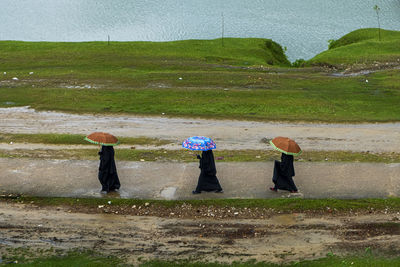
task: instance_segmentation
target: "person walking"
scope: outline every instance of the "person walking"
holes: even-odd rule
[[[271,187],[270,190],[277,192],[278,189],[290,191],[291,193],[295,193],[299,192],[294,182],[292,177],[295,176],[293,161],[294,160],[292,155],[287,155],[283,153],[282,153],[280,162],[276,160],[275,159],[273,176],[272,180],[274,184],[274,187]]]
[[[101,192],[106,192],[115,191],[120,188],[120,183],[117,172],[114,156],[115,154],[113,146],[105,146],[103,145],[99,153],[100,159],[98,178],[102,186]]]
[[[197,158],[201,161],[199,167],[201,171],[196,189],[191,193],[195,194],[199,194],[203,191],[210,192],[222,193],[223,191],[221,186],[216,175],[217,172],[216,169],[214,157],[212,150],[202,151],[202,156],[198,155],[197,154]]]
[[[281,161],[275,160],[274,165],[273,177],[272,180],[275,186],[269,189],[277,193],[278,189],[282,190],[286,190],[292,193],[297,193],[298,190],[293,180],[295,173],[293,161],[294,161],[294,155],[298,156],[302,153],[301,149],[297,143],[293,140],[287,137],[276,137],[269,142],[274,148],[282,153],[281,157]]]

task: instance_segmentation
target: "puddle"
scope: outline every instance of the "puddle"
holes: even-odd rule
[[[338,77],[355,77],[359,76],[366,75],[376,72],[377,71],[366,70],[365,71],[361,71],[357,72],[349,73],[342,72],[330,74],[333,76]]]
[[[280,225],[292,225],[296,223],[296,219],[295,215],[291,214],[286,214],[282,215],[274,216],[272,219],[273,222]]]

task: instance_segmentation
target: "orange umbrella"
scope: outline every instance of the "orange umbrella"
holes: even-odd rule
[[[270,143],[274,148],[275,149],[285,154],[290,155],[298,156],[299,155],[302,153],[301,149],[297,143],[293,140],[287,137],[277,137],[270,141]]]
[[[94,132],[84,138],[84,140],[88,141],[95,144],[98,144],[106,146],[111,146],[118,145],[119,143],[118,139],[114,136],[110,134],[102,132]]]

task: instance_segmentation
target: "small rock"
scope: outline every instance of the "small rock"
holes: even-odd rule
[[[184,78],[180,77],[177,79],[181,80]]]
[[[135,146],[131,146],[130,149],[136,149],[136,147]]]
[[[30,75],[34,74],[34,72],[29,72],[29,76]]]
[[[149,206],[151,204],[147,202],[146,201],[145,206]]]
[[[8,73],[4,72],[2,73],[5,75]]]
[[[19,79],[17,77],[13,77],[12,80],[18,81]]]
[[[366,83],[368,83],[368,80],[365,80]]]
[[[103,208],[105,206],[103,205],[98,205],[98,208]]]
[[[135,209],[136,207],[136,205],[134,205],[130,208]]]
[[[8,143],[11,145],[14,143],[12,142]]]
[[[238,215],[239,213],[238,212],[234,212],[234,215]]]
[[[108,200],[108,204],[111,204],[113,202],[109,201]]]
[[[144,162],[146,160],[144,159],[140,159],[141,162]]]

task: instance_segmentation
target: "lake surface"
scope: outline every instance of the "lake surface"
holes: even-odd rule
[[[109,34],[112,41],[164,41],[190,39],[212,39],[221,37],[224,24],[224,37],[252,37],[269,38],[288,48],[286,53],[291,61],[300,58],[308,59],[327,48],[329,39],[336,39],[355,29],[369,27],[377,27],[377,17],[373,8],[376,3],[380,6],[381,27],[387,29],[400,30],[400,0],[224,0],[59,0],[0,0],[0,40],[49,41],[106,41]]]

